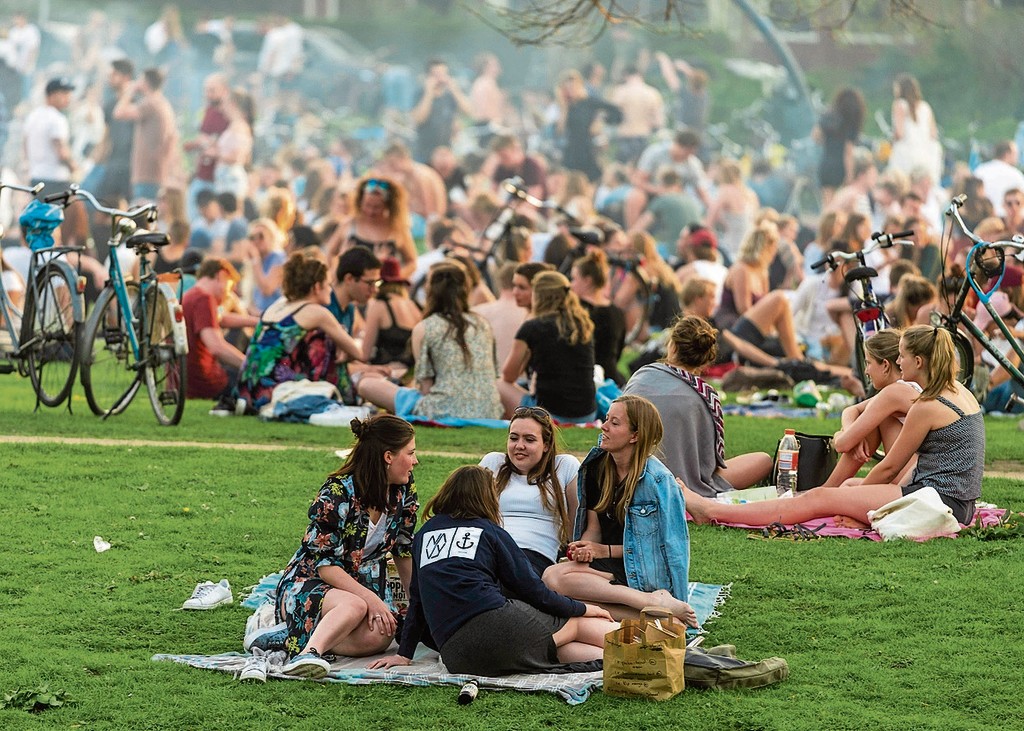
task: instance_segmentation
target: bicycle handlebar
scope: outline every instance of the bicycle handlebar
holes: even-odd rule
[[[1020,258],[1024,253],[1024,236],[1016,234],[1009,240],[1003,240],[991,242],[983,240],[967,227],[959,212],[959,208],[964,205],[967,199],[966,194],[961,194],[952,199],[944,212],[946,216],[954,218],[959,225],[963,233],[974,243],[985,247],[1002,249],[1009,248],[1015,249],[1018,253],[1015,257]]]
[[[889,248],[895,245],[914,245],[913,241],[899,240],[914,235],[913,229],[894,233],[875,232],[871,235],[871,239],[874,243],[859,251],[851,252],[833,252],[811,265],[812,270],[819,271],[827,266],[831,270],[836,269],[841,262],[858,260],[862,261],[864,256],[877,250]]]
[[[28,193],[35,197],[43,190],[45,186],[44,183],[40,182],[31,187],[27,187],[10,183],[4,183],[0,180],[0,190],[7,188],[18,191]]]
[[[156,203],[150,203],[127,210],[122,210],[101,205],[94,195],[88,191],[76,185],[72,185],[67,193],[82,197],[88,201],[93,207],[98,212],[106,214],[116,218],[126,218],[133,219],[145,214],[147,215],[147,220],[151,223],[156,220]]]

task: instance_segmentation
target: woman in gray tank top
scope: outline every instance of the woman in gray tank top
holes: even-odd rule
[[[918,382],[924,389],[909,410],[902,430],[883,460],[874,467],[859,486],[814,488],[793,498],[735,505],[724,505],[696,494],[684,487],[687,509],[697,522],[722,521],[764,526],[777,521],[790,524],[818,518],[842,515],[864,524],[869,523],[868,512],[924,487],[933,487],[959,522],[966,523],[973,519],[975,502],[980,496],[985,454],[985,430],[981,409],[970,391],[956,380],[956,360],[952,338],[946,330],[920,325],[906,329],[900,341],[898,362],[904,380]],[[918,462],[905,484],[898,484],[898,474],[915,454]]]

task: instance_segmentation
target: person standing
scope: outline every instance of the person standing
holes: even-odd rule
[[[818,177],[822,192],[824,206],[828,206],[836,190],[853,178],[853,170],[854,150],[859,141],[866,116],[866,106],[863,96],[859,90],[851,87],[845,87],[836,94],[829,108],[821,117],[814,131],[814,137],[822,146],[822,155],[818,170]]]
[[[918,80],[907,74],[901,74],[894,80],[894,100],[892,106],[892,123],[893,143],[888,167],[910,174],[921,168],[926,171],[936,185],[941,180],[942,154],[935,117],[931,106],[923,100]]]
[[[77,167],[70,146],[70,126],[64,111],[69,107],[74,86],[68,77],[58,77],[50,80],[45,87],[46,103],[31,111],[25,120],[24,155],[31,184],[45,183],[44,194],[59,192],[65,189]]]
[[[1005,140],[997,143],[993,151],[992,159],[979,165],[974,171],[974,176],[982,181],[985,196],[990,200],[997,216],[1004,216],[1006,212],[1003,203],[1005,194],[1012,190],[1024,190],[1024,175],[1016,164],[1018,157],[1018,148],[1015,142],[1011,140]]]
[[[589,95],[579,72],[571,68],[563,74],[556,89],[556,100],[561,111],[557,129],[564,137],[562,164],[568,170],[577,170],[584,173],[591,182],[597,182],[601,176],[601,168],[598,162],[598,154],[593,138],[595,127],[600,121],[612,125],[618,125],[623,119],[622,112],[618,107],[603,100]]]
[[[141,78],[128,87],[114,108],[114,119],[135,122],[131,163],[132,198],[155,201],[160,188],[175,182],[175,176],[180,172],[179,138],[173,108],[162,92],[164,74],[159,69],[152,68],[145,70]]]
[[[14,67],[22,79],[21,99],[29,99],[41,44],[41,36],[39,28],[29,20],[27,15],[24,11],[14,13],[12,20],[12,25],[8,31],[8,39],[14,51]],[[12,108],[17,100],[10,100]]]
[[[454,125],[458,112],[468,115],[473,114],[473,108],[469,100],[451,77],[447,64],[438,59],[432,59],[427,62],[423,89],[411,113],[411,118],[415,125],[417,135],[414,158],[418,162],[425,163],[429,161],[433,150],[440,146],[450,147],[454,134]]]
[[[623,118],[618,128],[616,158],[621,163],[632,164],[636,162],[645,148],[652,134],[664,127],[665,121],[664,101],[659,91],[644,81],[643,75],[635,65],[626,68],[624,81],[612,90],[609,101],[619,107],[622,112]]]
[[[207,77],[204,83],[204,93],[207,103],[199,129],[199,137],[186,142],[184,146],[185,151],[198,153],[194,176],[189,185],[186,202],[188,220],[195,220],[199,214],[196,201],[198,193],[202,190],[213,191],[217,158],[217,139],[228,128],[230,121],[223,107],[229,93],[228,83],[224,75],[217,73]]]
[[[114,110],[119,100],[133,83],[135,72],[133,63],[125,58],[111,62],[103,104],[103,114],[106,125],[106,138],[100,149],[93,172],[97,183],[98,195],[101,199],[120,200],[129,200],[132,194],[130,178],[134,125],[134,121],[114,119]],[[87,190],[94,190],[88,179],[82,183]]]

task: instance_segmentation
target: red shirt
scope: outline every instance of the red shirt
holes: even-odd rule
[[[229,121],[219,106],[209,105],[206,109],[199,129],[200,133],[216,138],[228,128]],[[209,182],[214,181],[214,173],[216,166],[216,157],[205,154],[201,152],[197,164],[195,175],[197,179]]]
[[[198,287],[194,286],[183,296],[182,305],[186,323],[189,349],[187,360],[187,398],[217,398],[228,385],[228,374],[208,348],[203,344],[200,334],[205,328],[219,328],[216,299]]]

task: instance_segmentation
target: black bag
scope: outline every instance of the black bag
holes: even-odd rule
[[[724,690],[738,688],[757,688],[776,684],[788,678],[789,672],[788,664],[783,658],[775,657],[768,658],[756,663],[735,658],[735,647],[731,645],[723,645],[706,650],[698,647],[687,647],[684,665],[685,686],[693,688]]]
[[[830,476],[838,461],[838,455],[832,443],[832,437],[828,435],[815,435],[796,432],[796,436],[800,444],[797,475],[797,491],[802,492],[821,485]],[[773,479],[777,469],[778,451],[778,445],[775,454],[773,471],[769,479]]]

